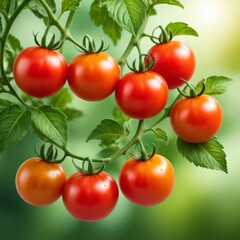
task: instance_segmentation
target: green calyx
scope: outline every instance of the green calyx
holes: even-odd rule
[[[131,66],[127,63],[128,68],[132,71],[135,72],[144,72],[152,70],[155,64],[155,59],[151,59],[153,58],[149,55],[147,54],[140,54],[138,60],[138,66],[137,63],[137,59],[134,60],[132,64],[132,66]]]
[[[82,167],[80,167],[76,164],[74,160],[72,160],[73,164],[77,171],[83,173],[85,175],[92,175],[100,173],[104,168],[104,164],[99,167],[100,168],[95,169],[93,165],[93,162],[89,159],[91,158],[85,158],[82,162]]]
[[[177,89],[178,91],[183,97],[188,98],[194,98],[200,96],[205,92],[206,86],[204,80],[202,83],[202,87],[199,93],[196,92],[196,87],[193,85],[188,83],[186,80],[182,79],[180,80],[183,81],[186,85],[184,89],[182,90],[181,91],[178,87]],[[186,91],[188,87],[188,94]]]
[[[81,49],[78,49],[78,50],[83,53],[88,53],[90,54],[102,52],[106,51],[109,47],[110,46],[105,47],[105,44],[103,39],[101,39],[100,46],[97,48],[94,40],[88,35],[86,35],[83,37],[82,44],[77,46]]]
[[[165,29],[161,26],[157,26],[152,32],[152,36],[150,38],[152,42],[156,44],[160,44],[168,42],[172,40],[173,36],[172,32],[169,30],[167,33],[166,29]],[[155,36],[156,31],[159,30],[160,28],[160,34],[157,36]]]
[[[53,34],[49,42],[47,44],[47,38],[48,30],[46,30],[41,40],[41,42],[39,42],[37,38],[38,34],[39,33],[33,33],[34,37],[34,40],[37,46],[38,45],[39,47],[48,48],[46,49],[56,50],[60,49],[63,43],[61,40],[57,41],[55,41],[55,34]]]

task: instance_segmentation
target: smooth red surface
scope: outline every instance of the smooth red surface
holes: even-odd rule
[[[164,157],[160,155],[155,154],[151,159],[144,161],[135,160],[131,158],[124,164],[120,172],[119,177],[119,182],[121,190],[125,197],[130,201],[136,204],[144,206],[149,206],[158,204],[162,202],[169,196],[172,191],[174,184],[175,176],[174,169],[171,163]]]
[[[141,72],[137,73],[131,72],[125,75],[119,82],[115,91],[115,95],[116,101],[120,109],[127,115],[133,118],[140,119],[144,119],[152,117],[156,115],[163,109],[167,102],[168,98],[168,87],[164,79],[158,74],[152,71],[148,71],[146,72]]]
[[[22,91],[31,96],[39,98],[48,97],[53,95],[59,91],[64,85],[67,79],[67,71],[68,67],[67,63],[65,59],[59,52],[36,46],[25,48],[17,57],[14,62],[13,69],[14,78],[18,86]]]
[[[173,89],[179,87],[183,85],[183,81],[181,81],[181,78],[187,81],[191,78],[194,72],[196,63],[194,54],[192,50],[186,45],[180,42],[176,41],[171,41],[166,43],[154,45],[149,51],[148,53],[156,62],[155,66],[154,66],[153,70],[162,76],[166,81],[168,85],[169,89]]]
[[[207,95],[203,95],[193,98],[183,98],[178,101],[173,107],[171,111],[170,118],[171,124],[173,129],[178,137],[188,142],[195,143],[199,143],[207,141],[215,135],[221,126],[222,122],[222,110],[220,105],[215,98]]]

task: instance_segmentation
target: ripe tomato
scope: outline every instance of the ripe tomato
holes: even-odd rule
[[[208,140],[214,136],[219,129],[221,125],[222,121],[222,110],[220,105],[217,100],[210,96],[206,95],[202,95],[197,97],[191,98],[183,98],[179,100],[173,107],[170,114],[170,119],[172,127],[178,137],[188,142],[193,143],[199,143],[204,142]]]
[[[150,49],[148,53],[156,62],[155,66],[154,66],[153,70],[161,75],[166,81],[168,85],[169,89],[173,89],[183,85],[183,83],[180,78],[182,78],[187,81],[191,78],[194,72],[196,63],[194,54],[192,50],[186,45],[180,42],[176,41],[171,41],[169,42],[155,45]]]
[[[68,67],[65,59],[59,52],[45,48],[40,47],[36,46],[32,46],[25,49],[18,55],[14,62],[13,69],[14,78],[19,88],[24,92],[29,95],[33,97],[41,98],[46,97],[53,95],[61,89],[64,85],[66,81],[67,77],[67,71]]]
[[[167,102],[168,96],[168,87],[164,79],[158,74],[152,71],[145,72],[131,72],[125,75],[119,82],[117,86],[115,91],[115,95],[116,101],[120,109],[127,115],[133,118],[140,119],[144,119],[152,117],[156,115],[163,109]]]
[[[120,70],[117,61],[111,56],[104,52],[88,54],[81,54],[75,57],[71,62],[69,66],[68,73],[68,82],[71,89],[79,98],[89,101],[96,101],[101,100],[109,96],[113,92],[120,77]]]
[[[23,200],[32,205],[39,206],[49,205],[58,199],[62,194],[63,185],[66,181],[66,176],[65,172],[62,167],[58,164],[49,163],[45,161],[40,158],[31,158],[22,163],[17,172],[15,182],[17,191]]]
[[[121,190],[125,197],[130,201],[136,204],[144,206],[149,206],[158,204],[165,200],[169,196],[172,191],[174,183],[175,177],[174,169],[171,163],[164,157],[160,155],[156,154],[149,160],[135,160],[131,158],[124,164],[120,172],[119,177],[119,182]]]
[[[110,214],[116,205],[118,200],[118,187],[114,179],[106,172],[102,171],[102,172],[96,174],[90,175],[86,175],[80,172],[77,172],[70,177],[67,181],[64,187],[63,194],[63,201],[66,208],[72,215],[78,219],[89,222],[96,221],[100,220]]]

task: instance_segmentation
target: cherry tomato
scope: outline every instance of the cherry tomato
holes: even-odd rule
[[[62,194],[63,185],[66,181],[66,176],[65,172],[62,167],[58,164],[49,163],[45,161],[40,158],[31,158],[22,163],[22,164],[19,168],[16,174],[16,180],[15,178],[16,187],[17,191],[23,200],[32,205],[39,206],[49,205],[57,200]]]
[[[162,202],[169,196],[172,191],[174,184],[175,176],[174,169],[171,163],[164,157],[160,155],[156,154],[148,160],[135,160],[131,158],[124,164],[120,172],[119,177],[119,182],[121,190],[125,197],[130,201],[136,204],[144,206],[149,206],[158,204]]]
[[[59,52],[45,48],[40,47],[36,46],[32,46],[25,49],[18,55],[14,62],[13,69],[14,78],[19,88],[24,92],[29,95],[33,97],[41,98],[46,97],[53,95],[61,89],[64,85],[66,81],[67,77],[67,71],[68,67],[65,59]]]
[[[111,56],[104,52],[89,54],[81,54],[75,57],[71,62],[69,66],[68,73],[68,82],[71,89],[79,98],[89,101],[96,101],[101,100],[109,96],[113,92],[120,77],[120,70],[117,61]]]
[[[152,71],[145,72],[131,72],[125,75],[119,82],[117,86],[115,91],[115,95],[116,101],[120,109],[127,115],[133,118],[140,119],[144,119],[152,117],[156,115],[163,109],[167,102],[168,96],[168,87],[164,79],[158,74]]]
[[[100,220],[110,214],[116,205],[118,200],[118,187],[114,179],[106,172],[102,171],[102,172],[96,174],[90,175],[86,175],[80,172],[77,172],[70,177],[67,181],[64,187],[63,194],[63,201],[66,208],[72,215],[78,219],[89,222],[96,221]]]
[[[166,81],[168,85],[169,89],[173,89],[183,85],[183,81],[181,81],[181,78],[187,81],[191,78],[194,72],[196,63],[194,54],[192,50],[186,45],[180,42],[176,41],[171,41],[166,43],[154,45],[149,51],[148,53],[154,60],[155,58],[156,63],[153,70],[162,76]]]
[[[210,96],[206,95],[202,95],[197,97],[191,98],[183,98],[178,101],[173,107],[170,114],[170,119],[172,127],[178,137],[188,142],[193,143],[199,143],[207,141],[215,135],[219,129],[222,123],[222,110],[220,105],[217,100]]]

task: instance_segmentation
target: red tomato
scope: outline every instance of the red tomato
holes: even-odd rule
[[[119,177],[119,182],[121,190],[125,197],[130,201],[136,204],[144,206],[149,206],[158,204],[162,202],[169,196],[172,191],[174,184],[175,176],[174,169],[171,163],[164,157],[160,155],[156,154],[149,160],[135,160],[131,158],[124,164],[120,172]]]
[[[18,55],[14,62],[13,69],[14,78],[19,88],[24,92],[29,95],[33,97],[41,98],[46,97],[53,95],[61,89],[64,85],[66,81],[67,77],[67,71],[68,67],[65,59],[59,52],[36,46],[25,48],[19,55]]]
[[[179,138],[191,143],[199,143],[207,141],[215,135],[219,129],[222,123],[222,110],[220,105],[217,100],[210,96],[206,95],[202,95],[197,97],[191,98],[183,98],[178,101],[173,107],[171,111],[170,118],[171,124],[173,129]]]
[[[66,176],[65,172],[61,166],[62,165],[49,163],[39,158],[30,158],[24,162],[19,168],[17,172],[15,181],[16,183],[16,187],[17,191],[23,200],[32,205],[39,206],[49,205],[57,200],[62,194],[63,185],[66,181]]]
[[[148,53],[156,62],[155,66],[154,66],[153,70],[162,76],[166,81],[170,90],[181,86],[183,83],[180,78],[182,78],[187,81],[191,78],[194,72],[196,63],[194,54],[192,50],[186,45],[180,42],[176,41],[171,41],[169,42],[155,45],[150,49]]]
[[[167,102],[168,96],[168,87],[165,81],[161,76],[151,70],[146,72],[131,72],[125,75],[119,82],[115,91],[115,95],[116,101],[120,109],[127,115],[133,118],[140,119],[144,119],[152,117],[156,115],[163,109]]]
[[[79,98],[89,101],[96,101],[101,100],[109,96],[113,92],[120,77],[120,70],[117,61],[111,56],[104,52],[89,54],[81,54],[75,57],[71,62],[69,66],[68,73],[68,82],[71,89]]]
[[[70,177],[67,181],[64,187],[63,194],[63,201],[66,208],[72,215],[78,219],[89,222],[96,221],[100,220],[110,214],[116,205],[118,200],[118,187],[114,179],[106,172],[102,171],[102,172],[96,174],[90,175],[86,175],[80,172],[77,172]]]

